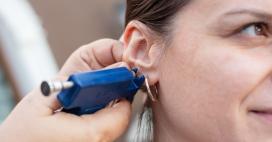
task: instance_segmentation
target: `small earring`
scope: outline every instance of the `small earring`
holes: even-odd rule
[[[157,102],[158,100],[158,90],[156,86],[157,85],[151,86],[149,84],[148,76],[145,76],[145,86],[147,90],[147,93],[149,97],[153,102]]]

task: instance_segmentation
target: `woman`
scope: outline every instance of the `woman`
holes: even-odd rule
[[[151,102],[154,118],[154,141],[159,142],[171,141],[188,142],[272,142],[272,94],[272,44],[271,40],[272,12],[272,1],[268,0],[259,1],[237,0],[200,0],[196,1],[186,0],[127,0],[127,24],[123,40],[125,49],[121,59],[131,67],[138,67],[147,76],[150,85],[157,89],[157,101]],[[107,134],[112,134],[110,127]]]
[[[123,58],[132,66],[138,66],[149,78],[151,85],[156,85],[158,89],[158,102],[153,102],[152,107],[154,114],[154,141],[159,142],[171,141],[188,142],[266,142],[272,141],[272,63],[272,9],[271,11],[272,1],[265,0],[261,2],[244,0],[200,0],[194,1],[170,0],[162,0],[158,1],[152,0],[145,1],[131,0],[128,4],[127,21],[136,20],[129,23],[126,28],[124,41],[126,49]]]

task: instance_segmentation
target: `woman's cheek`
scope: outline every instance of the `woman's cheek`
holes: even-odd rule
[[[205,75],[207,80],[214,83],[214,86],[210,86],[211,90],[215,85],[217,88],[218,94],[214,94],[217,96],[221,94],[225,97],[230,97],[234,99],[233,101],[241,105],[242,101],[251,94],[249,93],[255,89],[267,74],[269,71],[269,67],[266,61],[262,60],[261,58],[257,58],[249,49],[243,49],[235,47],[226,47],[220,46],[222,47],[206,47],[209,49],[205,51],[207,52],[203,52],[203,59],[201,60],[206,60],[208,65],[205,70],[207,71]],[[204,64],[201,65],[205,68]]]
[[[179,128],[188,128],[187,124],[197,126],[200,131],[203,127],[203,132],[214,133],[220,129],[234,135],[236,127],[240,127],[238,123],[245,119],[244,115],[245,109],[241,111],[243,100],[247,98],[249,94],[261,80],[265,73],[264,71],[266,67],[261,61],[253,56],[246,50],[238,48],[219,45],[217,46],[214,45],[202,46],[206,44],[202,44],[191,50],[190,49],[174,48],[168,51],[162,64],[162,74],[160,82],[162,92],[160,97],[162,104],[168,115],[176,114],[170,117],[174,122],[181,121]]]
[[[215,46],[203,46],[203,44],[191,50],[184,50],[180,51],[180,48],[174,49],[170,52],[166,64],[165,69],[165,76],[172,78],[172,79],[169,87],[173,88],[170,90],[179,90],[184,91],[187,93],[194,93],[200,97],[219,97],[223,98],[234,97],[236,101],[240,100],[254,88],[264,76],[267,70],[265,65],[261,61],[257,59],[245,50],[233,47]],[[206,93],[208,94],[199,95],[195,93]]]

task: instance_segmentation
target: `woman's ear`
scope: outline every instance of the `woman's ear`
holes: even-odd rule
[[[136,67],[140,69],[144,74],[148,76],[149,81],[150,85],[154,85],[158,82],[159,76],[159,72],[158,68],[159,62],[162,54],[163,48],[163,44],[159,43],[158,36],[154,34],[154,32],[150,30],[147,26],[142,23],[138,21],[131,21],[127,26],[123,35],[121,39],[123,42],[125,47],[125,51],[123,57],[123,61],[128,63],[131,67]]]

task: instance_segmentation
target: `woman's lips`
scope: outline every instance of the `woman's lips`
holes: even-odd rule
[[[267,109],[269,110],[254,110],[250,111],[250,112],[259,117],[262,119],[263,119],[271,123],[272,123],[272,109]]]

